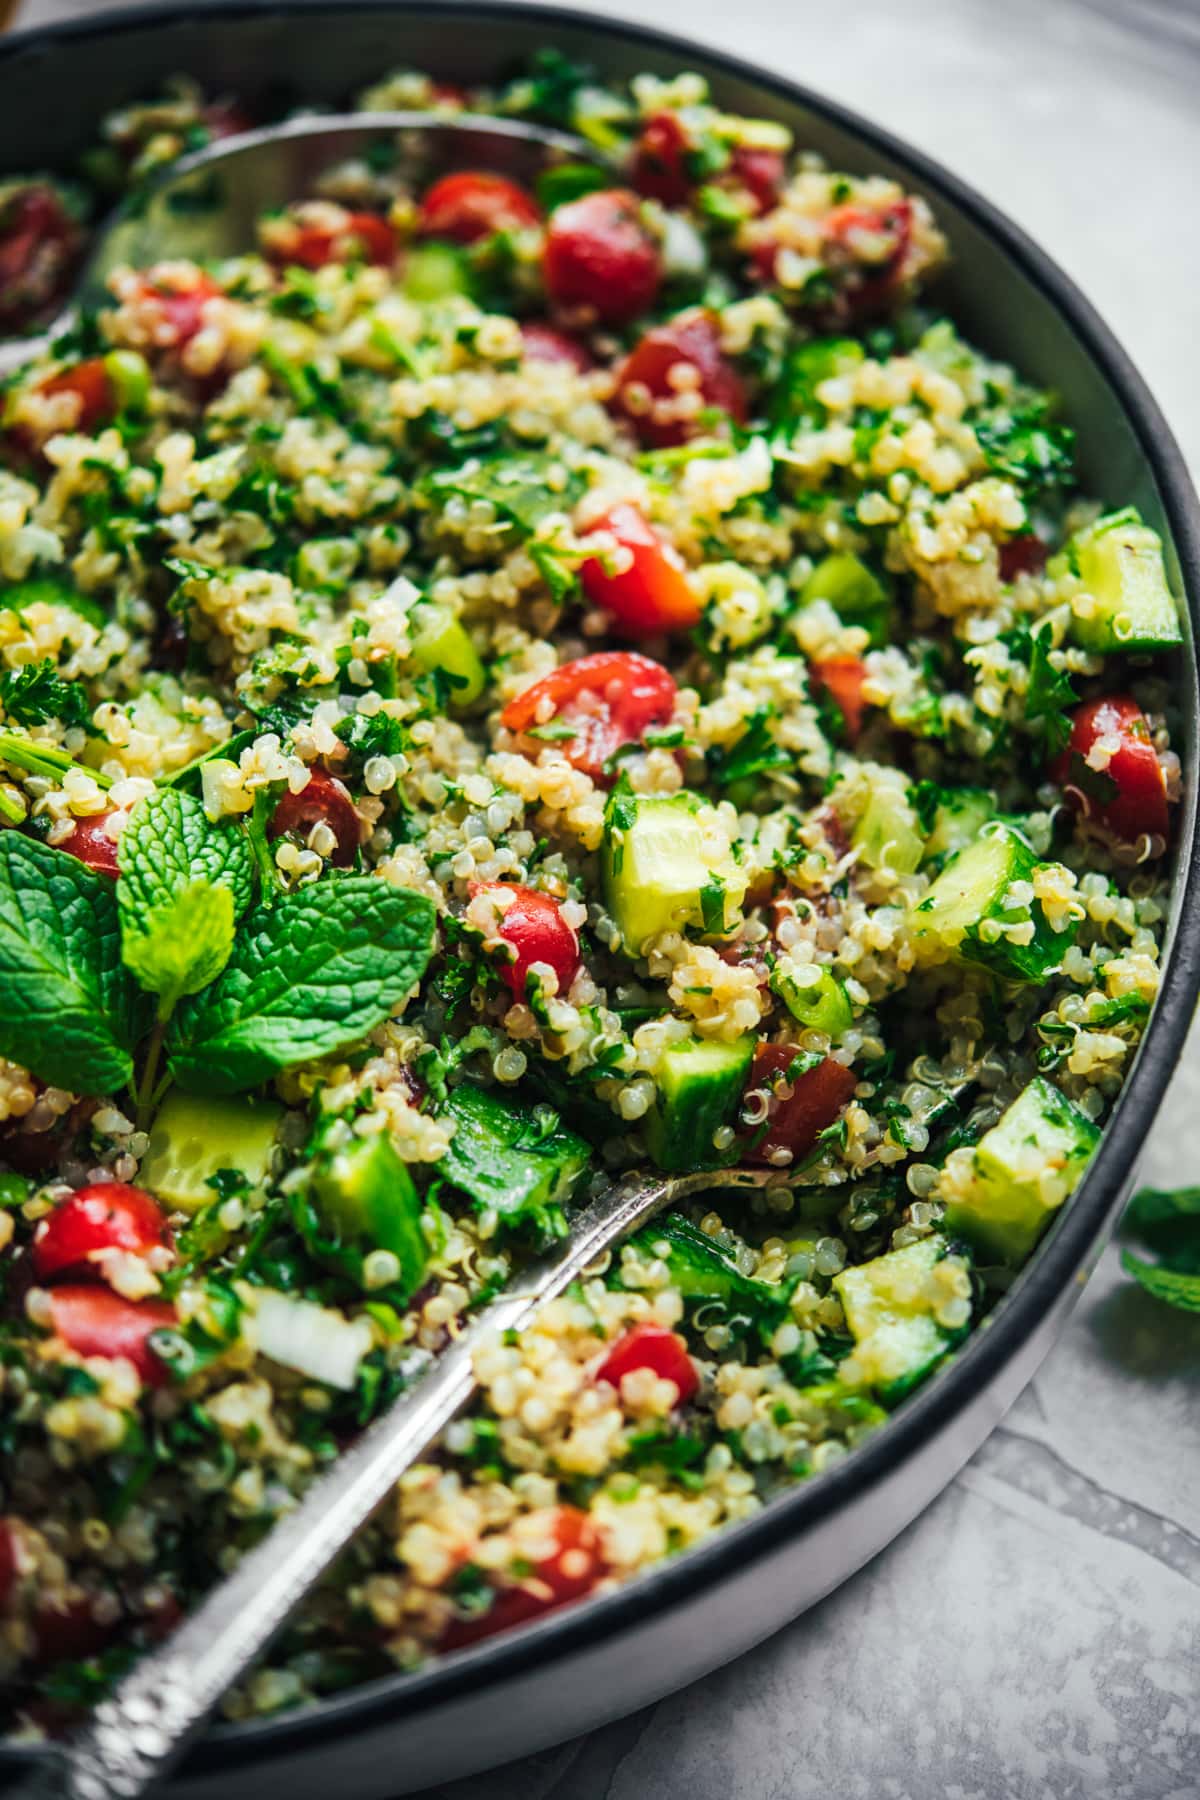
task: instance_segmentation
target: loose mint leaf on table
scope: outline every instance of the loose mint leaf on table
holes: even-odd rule
[[[252,852],[239,826],[212,824],[199,800],[175,790],[152,793],[136,805],[119,842],[117,898],[124,961],[144,987],[161,996],[160,1014],[164,1017],[181,997],[198,992],[221,972],[233,947],[235,918],[247,908],[253,896],[254,865]]]
[[[1160,1260],[1154,1264],[1128,1250],[1122,1252],[1122,1268],[1154,1297],[1179,1309],[1200,1312],[1200,1188],[1188,1187],[1175,1190],[1140,1189],[1124,1215],[1123,1228],[1157,1254]]]
[[[346,1049],[380,1024],[421,977],[432,953],[436,914],[426,896],[395,887],[376,876],[349,876],[325,880],[278,899],[269,911],[260,909],[245,920],[224,973],[203,993],[184,1001],[173,1017],[167,1039],[168,1063],[176,1080],[189,1091],[211,1094],[233,1093],[252,1087],[285,1068]]]
[[[111,882],[63,851],[7,830],[0,840],[0,1053],[27,1067],[42,1080],[70,1091],[91,1095],[113,1092],[129,1082],[133,1071],[131,1050],[139,1034],[140,997],[121,960],[117,905]]]
[[[1122,1267],[1153,1297],[1177,1308],[1200,1313],[1200,1257],[1195,1268],[1190,1270],[1173,1268],[1165,1264],[1152,1264],[1126,1250],[1122,1254]]]

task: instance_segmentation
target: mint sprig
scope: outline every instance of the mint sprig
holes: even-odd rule
[[[4,831],[0,839],[0,1053],[34,1071],[43,1081],[76,1093],[95,1095],[121,1089],[132,1079],[134,1048],[144,1020],[139,992],[122,963],[117,906],[111,883],[68,854],[14,831]]]
[[[436,916],[432,903],[424,896],[372,876],[350,876],[318,883],[278,899],[269,910],[259,909],[244,921],[225,971],[203,993],[181,1002],[166,1037],[168,1067],[181,1086],[203,1094],[228,1094],[252,1087],[287,1067],[344,1050],[378,1026],[418,982],[432,953]]]
[[[254,893],[254,859],[244,834],[236,824],[213,824],[198,799],[167,789],[150,795],[136,805],[119,840],[117,899],[123,959],[142,986],[159,996],[159,1018],[165,1018],[181,998],[199,991],[219,975],[233,948],[235,919],[248,908]]]

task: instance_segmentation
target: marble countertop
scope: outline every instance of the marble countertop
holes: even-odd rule
[[[1110,1249],[1059,1344],[1007,1419],[953,1485],[898,1541],[827,1601],[740,1661],[649,1709],[555,1750],[426,1794],[426,1800],[795,1800],[835,1793],[839,1800],[1193,1800],[1200,1791],[1200,1719],[1195,1706],[1200,1592],[1200,1319],[1167,1311],[1124,1280]],[[1193,188],[1200,163],[1200,6],[1193,0],[869,0],[839,9],[809,0],[633,0],[613,8],[753,58],[829,93],[946,161],[1050,247],[1123,338],[1157,395],[1195,469],[1200,470],[1200,359],[1194,354],[1200,263]],[[1200,1033],[1194,1033],[1166,1103],[1147,1138],[1142,1173],[1160,1186],[1200,1177]],[[30,25],[89,10],[81,0],[24,0],[17,22]]]

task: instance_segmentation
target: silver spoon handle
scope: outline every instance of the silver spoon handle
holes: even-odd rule
[[[609,1248],[667,1205],[694,1191],[719,1187],[761,1188],[772,1178],[766,1170],[730,1170],[671,1178],[630,1177],[597,1198],[577,1216],[566,1239],[524,1271],[519,1292],[508,1292],[491,1301],[465,1328],[423,1377],[342,1454],[299,1503],[176,1630],[162,1649],[144,1658],[97,1708],[90,1722],[66,1747],[62,1759],[52,1761],[12,1795],[12,1800],[137,1800],[163,1779],[228,1687],[249,1668],[344,1547],[387,1496],[397,1481],[468,1401],[476,1385],[472,1357],[486,1336],[526,1325],[540,1305],[560,1294]]]

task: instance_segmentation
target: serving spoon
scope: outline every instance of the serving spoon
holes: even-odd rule
[[[483,1342],[529,1325],[539,1308],[586,1274],[607,1251],[668,1206],[695,1193],[719,1190],[756,1191],[788,1185],[787,1171],[735,1168],[670,1177],[634,1174],[608,1186],[576,1215],[565,1238],[522,1270],[513,1287],[486,1304],[415,1383],[316,1479],[302,1499],[176,1629],[162,1647],[144,1657],[96,1708],[88,1725],[11,1795],[13,1800],[133,1800],[151,1791],[167,1775],[228,1687],[252,1665],[339,1554],[387,1497],[396,1483],[470,1400],[477,1386],[472,1359]]]
[[[14,373],[43,353],[85,312],[111,301],[107,281],[118,266],[140,267],[177,258],[203,262],[247,253],[254,245],[257,219],[298,199],[314,197],[319,179],[337,164],[389,150],[399,171],[428,176],[471,165],[529,180],[548,165],[567,160],[616,171],[595,147],[580,137],[548,127],[487,115],[398,110],[304,116],[221,140],[176,161],[133,191],[99,228],[69,300],[41,334],[0,344],[0,377]]]

